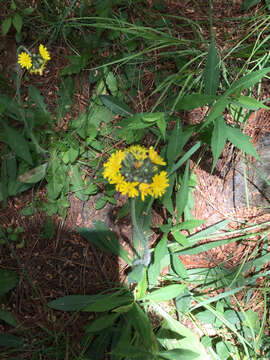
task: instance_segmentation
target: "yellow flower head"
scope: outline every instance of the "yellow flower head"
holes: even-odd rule
[[[159,172],[158,166],[167,165],[152,147],[148,149],[139,145],[133,145],[123,151],[116,151],[104,165],[104,170],[103,175],[111,184],[115,184],[116,190],[129,197],[133,198],[140,195],[143,202],[148,194],[156,198],[163,195],[169,185],[168,176],[166,171]]]
[[[39,47],[39,52],[42,58],[47,61],[51,60],[50,54],[49,53],[47,49],[44,45],[40,44]]]
[[[31,54],[29,51],[20,53],[18,57],[18,61],[19,65],[23,68],[26,68],[32,74],[36,74],[43,75],[43,72],[45,68],[46,64],[51,58],[49,53],[47,49],[44,45],[40,44],[39,49],[39,54]]]
[[[31,57],[28,53],[24,52],[21,52],[18,56],[18,63],[22,68],[26,68],[28,71],[32,66],[32,61]]]

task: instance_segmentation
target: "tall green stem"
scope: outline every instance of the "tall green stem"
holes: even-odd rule
[[[143,257],[140,259],[136,260],[133,262],[133,266],[141,265],[148,266],[150,262],[151,258],[150,254],[150,250],[148,246],[148,240],[144,235],[142,230],[138,225],[137,221],[136,216],[135,198],[131,198],[131,216],[133,228],[141,243],[143,248]]]

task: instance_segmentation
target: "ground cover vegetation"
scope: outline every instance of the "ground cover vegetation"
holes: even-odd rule
[[[270,1],[246,0],[240,2],[220,1],[170,1],[118,0],[21,2],[1,1],[2,51],[13,52],[15,66],[10,68],[4,61],[0,78],[1,162],[0,195],[2,220],[0,231],[0,359],[112,359],[222,359],[270,359],[269,322],[269,222],[239,221],[235,227],[230,226],[236,220],[230,217],[206,227],[206,219],[195,219],[192,212],[197,181],[195,170],[211,154],[211,173],[213,174],[227,144],[232,144],[246,166],[253,159],[261,160],[246,130],[251,114],[260,109],[268,110],[269,97],[261,97],[262,89],[270,71]],[[93,257],[98,253],[107,254],[114,262],[110,270],[116,276],[108,278],[104,271],[106,260],[90,267],[84,286],[73,291],[72,267],[66,281],[62,271],[66,264],[56,261],[54,272],[49,270],[50,258],[40,270],[40,263],[34,261],[37,243],[42,253],[50,243],[57,249],[61,233],[74,199],[81,201],[81,226],[76,226],[74,246],[82,244],[82,254],[74,261],[84,272],[87,249],[91,249]],[[182,256],[197,255],[233,244],[246,245],[240,261],[229,267],[227,257],[212,267],[186,267]],[[96,213],[109,206],[116,209],[114,222],[126,221],[132,226],[127,243],[106,222],[93,217],[92,226],[85,226],[85,207],[92,198]],[[205,112],[202,119],[191,124],[185,120],[187,114],[199,108]],[[43,222],[34,238],[35,229],[24,225],[38,215]],[[10,220],[9,211],[17,202],[23,203],[16,216]],[[42,290],[43,277],[49,277],[52,285],[49,292]],[[91,272],[105,278],[98,291]],[[153,214],[159,213],[162,218],[153,230]],[[267,186],[270,180],[260,173]],[[230,7],[238,11],[231,15]],[[52,281],[60,275],[59,283]]]

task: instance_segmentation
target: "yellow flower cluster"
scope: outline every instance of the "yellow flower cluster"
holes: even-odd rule
[[[43,75],[43,72],[45,68],[46,64],[51,58],[49,53],[47,49],[44,45],[40,44],[39,47],[39,54],[31,54],[29,51],[25,52],[21,52],[18,56],[18,63],[22,68],[26,68],[30,73]]]
[[[112,154],[108,161],[104,165],[104,171],[103,176],[108,180],[110,184],[115,184],[116,190],[129,197],[133,198],[140,195],[143,202],[148,194],[156,198],[163,195],[169,185],[168,176],[166,171],[158,172],[158,165],[166,165],[166,163],[152,147],[148,149],[139,145],[133,145],[123,151],[119,150]],[[149,172],[145,168],[150,166],[153,171],[153,176],[151,177],[151,181],[140,180],[138,176],[134,178],[139,181],[131,181],[125,177],[125,171],[123,172],[124,166],[126,166],[132,178],[132,173],[139,172],[141,168],[143,172]],[[125,164],[126,161],[129,165]]]

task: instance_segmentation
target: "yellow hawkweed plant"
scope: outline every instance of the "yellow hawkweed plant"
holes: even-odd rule
[[[144,201],[146,196],[151,196],[155,198],[162,196],[165,193],[166,189],[169,185],[168,175],[166,171],[159,171],[159,166],[163,166],[166,165],[161,156],[151,147],[148,149],[139,145],[133,145],[123,151],[119,150],[112,154],[108,161],[104,165],[104,172],[103,174],[104,178],[108,179],[109,183],[115,185],[117,191],[131,198],[141,196],[142,201]]]
[[[160,171],[160,167],[167,164],[158,153],[151,146],[149,149],[139,145],[133,145],[124,150],[119,150],[112,154],[108,160],[104,165],[104,170],[103,175],[110,183],[115,185],[117,191],[130,198],[131,219],[134,230],[140,242],[143,253],[141,258],[135,260],[132,265],[133,269],[130,275],[133,280],[138,282],[142,274],[143,268],[148,266],[151,260],[150,250],[148,246],[148,240],[138,223],[136,218],[135,203],[135,199],[140,196],[143,202],[148,195],[155,199],[164,195],[169,184],[168,173],[164,170]]]
[[[36,53],[32,53],[27,49],[23,46],[20,46],[18,50],[18,63],[22,69],[25,68],[32,74],[36,74],[43,75],[44,70],[48,61],[51,60],[50,54],[47,49],[44,45],[40,44],[39,47],[39,52],[37,55]],[[20,53],[20,49],[25,50],[21,52]]]

